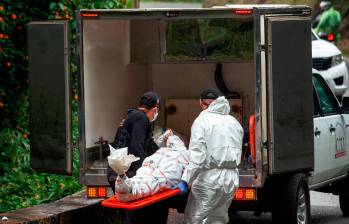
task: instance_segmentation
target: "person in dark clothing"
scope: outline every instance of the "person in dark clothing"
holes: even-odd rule
[[[159,148],[154,141],[152,137],[151,122],[155,121],[158,115],[159,105],[159,98],[157,94],[153,92],[146,92],[141,96],[138,109],[133,109],[128,111],[126,118],[122,120],[119,126],[114,140],[111,144],[115,149],[119,148],[128,147],[128,153],[140,158],[140,160],[132,163],[130,168],[125,174],[130,178],[135,176],[137,169],[140,168],[145,158],[153,154]],[[133,223],[167,223],[168,207],[164,206],[160,203],[156,204],[134,211],[123,212],[123,224]],[[115,193],[115,182],[117,175],[110,167],[108,167],[107,174],[108,181],[114,193]]]

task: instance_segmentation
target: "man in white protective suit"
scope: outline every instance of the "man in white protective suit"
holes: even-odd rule
[[[193,123],[191,130],[191,136],[189,148],[189,163],[182,176],[182,181],[175,187],[180,189],[183,194],[188,190],[188,185],[192,185],[188,200],[184,216],[186,224],[202,223],[213,224],[224,224],[229,222],[228,210],[235,192],[239,184],[239,174],[237,168],[241,160],[241,156],[243,135],[243,129],[239,122],[232,116],[229,115],[230,109],[229,103],[224,96],[219,96],[218,90],[212,89],[206,89],[201,93],[200,105],[203,110]]]

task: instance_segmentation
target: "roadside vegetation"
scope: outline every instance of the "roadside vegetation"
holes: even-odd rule
[[[131,3],[126,0],[50,0],[24,0],[20,1],[2,0],[0,4],[0,187],[0,213],[53,201],[83,189],[78,180],[78,168],[79,156],[78,149],[74,148],[74,171],[72,176],[67,176],[38,173],[30,168],[30,140],[28,106],[28,82],[27,65],[28,61],[26,39],[26,26],[28,22],[36,20],[63,19],[70,21],[71,39],[71,48],[76,47],[76,37],[75,10],[82,8],[121,8],[126,7]],[[71,68],[73,89],[73,132],[74,146],[78,138],[77,119],[77,102],[78,98],[76,77],[77,71],[75,50],[73,51]]]

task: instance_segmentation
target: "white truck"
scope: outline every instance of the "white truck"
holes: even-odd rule
[[[138,98],[143,92],[150,90],[157,92],[161,97],[161,110],[157,125],[164,127],[179,125],[180,122],[170,122],[171,116],[180,115],[190,123],[194,116],[189,119],[185,110],[197,110],[198,105],[189,103],[196,101],[202,89],[208,86],[218,87],[233,103],[232,110],[241,122],[246,132],[240,174],[240,187],[234,196],[230,211],[243,210],[262,212],[272,212],[274,223],[298,224],[310,222],[309,189],[339,194],[341,207],[344,215],[349,215],[349,179],[348,175],[349,167],[348,143],[349,135],[349,99],[344,97],[341,105],[322,77],[312,72],[310,8],[306,6],[256,5],[225,8],[195,9],[136,9],[114,10],[82,10],[78,12],[78,48],[74,49],[78,54],[78,88],[79,92],[78,111],[79,124],[80,182],[87,186],[87,197],[106,197],[111,194],[106,175],[108,150],[106,146],[107,141],[112,141],[118,124],[128,109],[137,106]],[[71,96],[70,57],[68,23],[64,21],[41,21],[28,24],[29,73],[30,77],[31,147],[31,163],[33,168],[39,171],[72,174]],[[180,128],[190,133],[188,125],[184,123]],[[177,101],[185,100],[176,105],[169,103]]]

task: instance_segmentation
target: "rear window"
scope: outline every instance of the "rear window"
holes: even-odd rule
[[[253,60],[253,46],[253,24],[252,20],[241,20],[222,18],[216,18],[214,19],[180,19],[167,21],[166,38],[166,52],[165,56],[167,61],[206,60],[219,61],[232,60]]]

